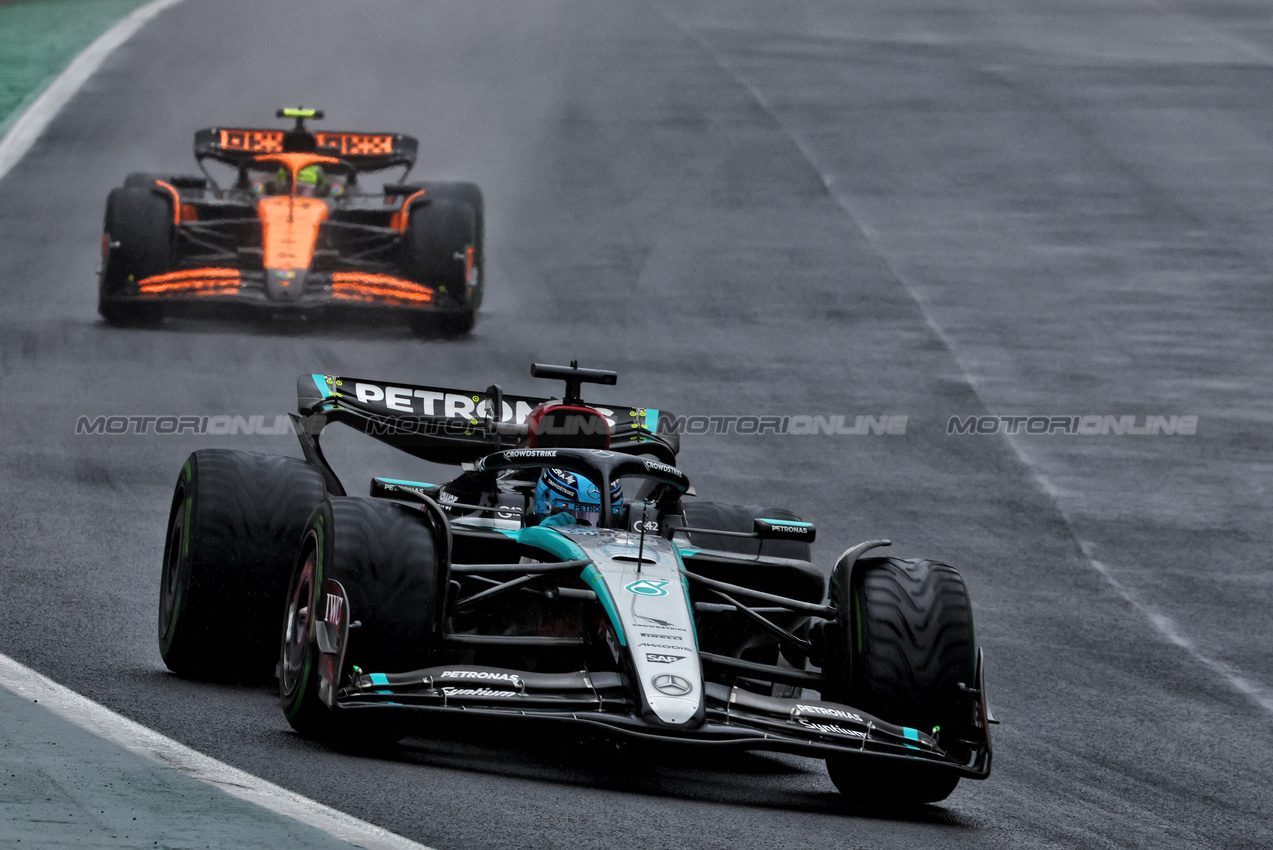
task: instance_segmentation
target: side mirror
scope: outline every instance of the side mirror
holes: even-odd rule
[[[754,534],[762,540],[786,540],[813,543],[816,537],[816,527],[811,523],[789,520],[758,518],[754,519]]]

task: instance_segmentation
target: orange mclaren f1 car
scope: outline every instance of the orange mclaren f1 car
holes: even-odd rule
[[[109,194],[106,207],[99,286],[99,312],[111,324],[154,325],[168,315],[209,315],[259,312],[379,321],[387,316],[403,319],[418,331],[467,332],[472,328],[483,291],[483,199],[477,185],[461,182],[404,182],[416,159],[418,140],[402,134],[310,131],[304,121],[324,117],[317,109],[283,109],[277,117],[296,119],[292,129],[209,128],[195,133],[194,152],[203,176],[170,176],[135,172]],[[368,192],[359,181],[368,173],[403,167],[399,181]],[[227,186],[219,185],[207,162],[219,163]]]

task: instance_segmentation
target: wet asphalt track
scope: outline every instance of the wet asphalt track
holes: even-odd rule
[[[1273,845],[1273,680],[1267,432],[1273,416],[1269,273],[1273,258],[1273,6],[1263,2],[916,2],[408,3],[337,5],[189,1],[163,15],[113,57],[0,187],[0,570],[0,651],[141,722],[229,763],[435,847],[1257,847]],[[943,556],[961,567],[972,590],[999,726],[995,775],[918,814],[847,809],[818,763],[792,758],[615,755],[512,735],[416,740],[379,759],[333,753],[293,737],[269,693],[186,682],[164,673],[153,638],[159,562],[170,485],[189,450],[212,445],[296,452],[290,438],[75,437],[80,414],[271,414],[292,408],[295,375],[309,371],[531,392],[528,361],[572,359],[621,371],[620,385],[595,397],[696,414],[906,414],[906,436],[687,437],[681,462],[703,494],[792,505],[818,524],[822,562],[863,537],[890,536],[902,553]],[[421,343],[398,333],[187,324],[150,332],[109,329],[96,319],[94,285],[102,201],[128,170],[190,170],[190,135],[199,125],[267,122],[278,105],[321,105],[333,127],[402,130],[421,137],[420,174],[476,179],[487,193],[489,297],[470,339]],[[1196,436],[947,436],[947,417],[974,415],[1199,415]],[[414,474],[390,453],[332,434],[339,470]]]

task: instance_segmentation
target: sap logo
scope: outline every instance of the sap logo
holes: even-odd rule
[[[649,662],[666,664],[667,663],[673,663],[682,659],[686,656],[650,653],[646,652],[646,660]]]

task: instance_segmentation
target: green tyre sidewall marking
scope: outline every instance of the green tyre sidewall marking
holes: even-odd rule
[[[317,599],[323,584],[325,547],[324,543],[325,529],[325,517],[320,514],[314,525],[315,537],[314,577],[312,581],[310,607],[310,615],[306,624],[306,633],[305,637],[306,649],[300,675],[297,681],[294,698],[286,716],[289,721],[295,720],[297,716],[303,709],[313,669],[313,655],[311,644],[313,637],[313,625],[317,610]]]
[[[175,596],[167,630],[160,638],[161,655],[165,657],[171,652],[175,637],[179,629],[182,612],[186,596],[182,575],[183,569],[187,580],[189,575],[188,564],[191,518],[193,513],[194,501],[193,491],[190,485],[192,469],[190,460],[186,461],[179,478],[178,486],[185,502],[185,509],[180,544],[181,548],[177,570]],[[161,593],[166,592],[166,588],[161,588]]]
[[[856,636],[856,649],[859,656],[863,653],[863,648],[861,593],[860,589],[853,591],[852,596],[854,608],[854,617]]]

